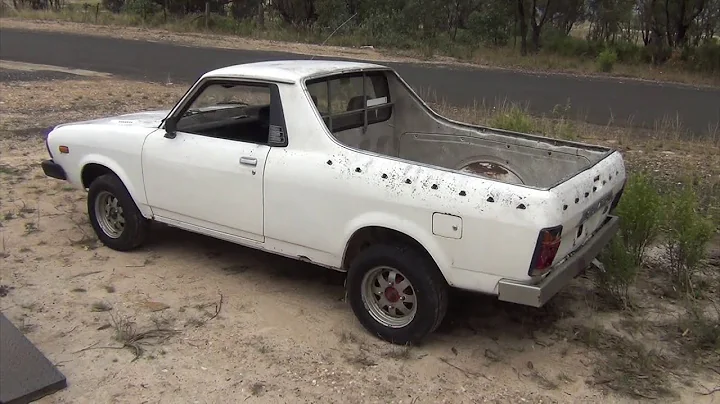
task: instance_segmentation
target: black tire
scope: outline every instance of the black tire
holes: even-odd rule
[[[96,178],[91,184],[89,188],[87,204],[88,214],[93,228],[96,234],[102,243],[113,250],[122,251],[128,251],[136,248],[143,244],[149,231],[150,221],[142,215],[131,196],[122,182],[115,174],[109,173]],[[105,193],[109,193],[117,199],[118,206],[122,208],[122,216],[125,218],[124,227],[117,237],[112,237],[104,231],[99,221],[96,213],[95,204],[98,197]]]
[[[418,343],[429,334],[435,331],[442,321],[447,311],[449,287],[437,266],[424,252],[408,246],[398,245],[373,245],[361,251],[351,264],[347,274],[346,285],[348,298],[353,311],[359,321],[368,331],[393,344],[405,345]],[[363,300],[363,279],[368,272],[379,266],[385,266],[398,270],[411,283],[417,308],[414,318],[407,324],[393,327],[382,323],[373,316]]]

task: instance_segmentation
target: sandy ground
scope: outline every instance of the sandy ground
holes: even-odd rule
[[[169,107],[185,88],[45,71],[9,70],[7,66],[0,70],[0,287],[0,309],[68,378],[69,388],[40,400],[44,403],[106,402],[119,403],[206,403],[223,402],[274,403],[375,403],[535,403],[634,402],[656,397],[655,402],[711,403],[713,396],[697,394],[720,384],[720,376],[706,369],[668,368],[669,376],[640,375],[640,383],[659,384],[673,391],[669,396],[656,396],[654,387],[639,387],[634,397],[617,393],[616,377],[607,380],[606,359],[616,355],[612,344],[604,351],[588,347],[587,327],[600,327],[608,334],[629,336],[621,325],[649,319],[668,308],[654,301],[637,317],[592,311],[593,299],[589,281],[580,277],[547,307],[540,310],[499,303],[488,297],[456,293],[443,326],[422,345],[408,348],[386,345],[363,330],[344,299],[342,274],[164,226],[155,226],[148,244],[137,252],[119,253],[98,244],[87,219],[85,194],[44,176],[38,164],[46,155],[42,133],[58,123],[144,109]],[[643,346],[665,345],[651,334],[632,337]],[[119,330],[136,338],[125,346],[116,339]]]

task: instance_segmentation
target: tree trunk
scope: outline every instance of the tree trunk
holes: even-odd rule
[[[258,3],[258,25],[260,29],[264,29],[265,27],[265,19],[264,0],[260,0]]]
[[[540,47],[540,40],[541,32],[540,27],[536,24],[532,23],[532,37],[533,49],[535,52],[539,51]]]
[[[521,47],[521,55],[527,55],[527,33],[528,29],[524,4],[524,0],[517,0],[518,8],[518,17],[520,25]]]

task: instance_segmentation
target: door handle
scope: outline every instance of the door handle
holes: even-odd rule
[[[241,157],[240,160],[240,164],[254,166],[258,165],[257,164],[257,159],[252,157]]]

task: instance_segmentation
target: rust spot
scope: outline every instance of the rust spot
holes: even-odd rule
[[[328,160],[327,163],[328,165],[332,165],[332,161],[330,160]]]
[[[575,201],[574,201],[576,205],[579,201],[579,198],[575,198]]]
[[[384,179],[387,179],[388,178],[387,174],[383,173],[381,177]]]
[[[487,202],[493,203],[494,202],[494,198],[491,196],[487,198]]]
[[[586,199],[589,195],[589,192],[585,192],[584,195]]]
[[[438,189],[438,185],[436,184],[434,184],[430,187],[433,189]]]
[[[593,192],[596,192],[597,191],[597,187],[593,187]]]
[[[563,206],[563,211],[567,210],[568,206],[569,205],[565,204]]]
[[[411,184],[411,180],[410,179],[406,179],[405,182],[407,184]]]
[[[517,209],[524,210],[526,209],[526,205],[525,204],[521,204],[517,206]]]
[[[466,192],[463,190],[464,191],[460,191],[459,195],[462,196],[466,196]]]
[[[522,183],[522,181],[513,173],[501,165],[493,162],[474,162],[461,168],[460,171],[474,174],[489,178],[496,179],[504,182],[515,183]]]
[[[355,171],[359,173],[361,172],[361,169],[358,167],[356,167]]]

